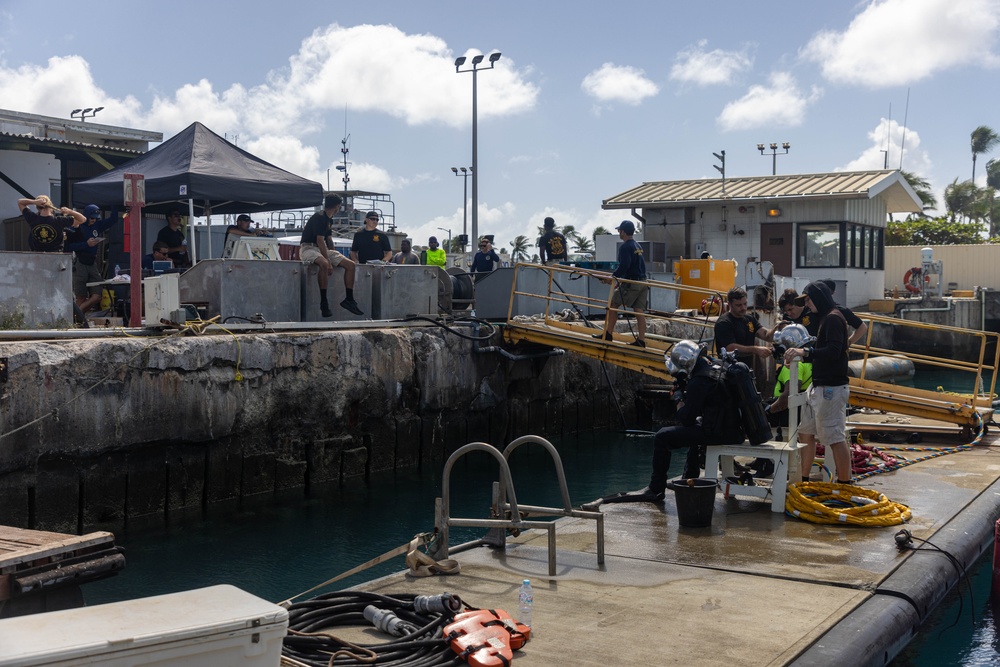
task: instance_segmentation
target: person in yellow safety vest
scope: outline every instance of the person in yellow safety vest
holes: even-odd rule
[[[788,386],[790,379],[789,365],[784,365],[779,368],[773,392],[774,400],[764,408],[770,424],[779,428],[777,439],[781,439],[781,427],[788,427]],[[754,472],[754,477],[771,477],[774,472],[773,462],[769,459],[763,458],[756,458],[749,466]],[[807,390],[812,381],[812,363],[798,362],[799,392]]]
[[[445,268],[446,262],[446,255],[445,250],[440,248],[436,237],[432,236],[428,240],[428,247],[423,253],[426,265],[436,265]]]

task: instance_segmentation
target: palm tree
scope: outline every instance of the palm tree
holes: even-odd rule
[[[612,233],[603,226],[599,226],[593,231],[592,237],[596,245],[596,237],[603,235],[607,235]]]
[[[973,183],[975,179],[976,160],[978,155],[990,152],[1000,141],[1000,136],[988,126],[983,125],[978,127],[971,133],[972,169],[972,179]]]
[[[921,201],[923,211],[935,208],[937,204],[936,198],[932,192],[930,183],[925,179],[911,172],[901,171],[901,174],[918,196]]]
[[[581,253],[590,253],[594,252],[594,244],[591,239],[588,238],[581,235],[574,236],[575,247],[575,251]]]
[[[971,180],[958,182],[957,178],[947,186],[944,192],[945,204],[951,221],[955,221],[956,216],[963,216],[969,218],[977,217],[976,205],[981,198],[980,191]]]
[[[528,237],[521,234],[508,244],[511,246],[511,257],[514,262],[523,262],[527,261],[529,257],[528,252],[531,246]]]

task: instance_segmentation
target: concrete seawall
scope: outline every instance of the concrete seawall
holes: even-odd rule
[[[67,532],[249,496],[364,476],[374,471],[441,464],[452,451],[471,440],[483,440],[499,446],[526,432],[553,435],[621,424],[601,364],[569,355],[513,361],[492,353],[476,354],[472,342],[434,327],[384,330],[366,330],[0,343],[0,358],[6,359],[7,377],[0,385],[0,524]],[[631,425],[642,410],[635,395],[643,377],[611,366],[607,370]]]

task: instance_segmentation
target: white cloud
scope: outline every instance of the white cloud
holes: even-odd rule
[[[245,142],[239,141],[240,147],[276,166],[292,173],[321,183],[326,186],[326,174],[319,171],[320,157],[317,147],[304,145],[298,138],[286,135],[270,135]],[[338,183],[332,182],[333,189],[338,189]]]
[[[660,90],[655,83],[646,77],[643,70],[627,66],[617,66],[612,63],[605,63],[598,69],[588,74],[581,83],[581,87],[585,93],[603,102],[616,101],[632,105],[639,105],[645,98],[657,95]]]
[[[706,50],[707,40],[700,40],[696,46],[680,51],[676,58],[676,62],[671,68],[670,79],[703,86],[733,83],[738,75],[752,68],[753,60],[746,50],[740,51],[725,51],[720,49]]]
[[[940,71],[961,65],[977,65],[998,66],[1000,59],[992,51],[1000,25],[1000,4],[993,0],[873,0],[842,32],[826,31],[818,33],[801,51],[801,55],[820,64],[824,77],[836,83],[857,84],[875,88],[903,85],[918,81]]]
[[[871,144],[861,152],[860,156],[834,171],[849,171],[882,169],[886,167],[896,169],[900,167],[900,151],[902,146],[902,169],[925,177],[930,173],[932,166],[931,160],[927,152],[921,148],[921,137],[916,131],[906,128],[895,121],[888,121],[881,119],[878,125],[866,135]]]
[[[802,124],[808,106],[818,100],[823,92],[814,86],[808,95],[800,91],[794,78],[786,72],[778,72],[771,75],[768,86],[760,85],[751,86],[743,97],[726,105],[716,120],[722,130],[729,131],[749,129],[769,125],[794,127]]]

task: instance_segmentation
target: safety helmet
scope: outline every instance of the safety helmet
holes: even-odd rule
[[[701,351],[700,347],[694,342],[690,340],[682,340],[675,344],[668,353],[665,354],[665,363],[668,373],[672,376],[676,376],[680,374],[690,374],[693,370]]]
[[[806,327],[800,324],[790,324],[774,334],[774,342],[786,348],[800,348],[814,341],[814,337],[810,336]]]

